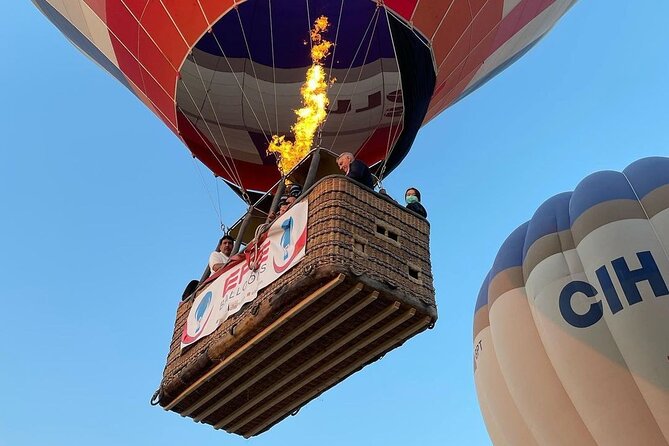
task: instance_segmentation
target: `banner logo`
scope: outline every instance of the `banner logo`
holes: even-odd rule
[[[275,272],[280,274],[292,266],[295,260],[296,256],[303,252],[306,244],[307,228],[306,223],[302,228],[296,228],[292,217],[290,217],[281,223],[281,227],[283,231],[280,242],[283,251],[280,264],[277,264],[276,257],[273,261],[273,267]],[[298,229],[302,229],[299,234],[295,234]]]
[[[202,326],[202,321],[205,315],[208,317],[211,313],[211,309],[212,291],[206,293],[204,297],[197,307],[195,312],[195,316],[197,323],[196,330],[195,328],[195,333],[197,333],[201,330]]]
[[[304,257],[306,249],[307,231],[308,203],[305,201],[297,203],[271,225],[264,240],[257,246],[252,246],[244,259],[225,266],[225,270],[202,290],[195,299],[183,329],[181,343],[183,348],[214,332],[218,326],[240,310],[244,304],[255,299],[261,290],[276,280],[298,263]]]
[[[195,300],[187,319],[181,339],[182,345],[191,343],[210,333],[205,333],[205,329],[209,324],[210,319],[213,312],[213,307],[212,303],[214,295],[212,291],[208,291],[199,295]]]

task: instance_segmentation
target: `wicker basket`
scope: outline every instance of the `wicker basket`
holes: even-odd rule
[[[299,264],[261,291],[256,299],[219,326],[216,332],[181,351],[180,339],[184,324],[192,305],[192,300],[181,303],[178,307],[174,332],[160,389],[159,402],[164,408],[246,437],[254,436],[266,430],[326,390],[434,323],[437,317],[429,253],[429,222],[389,200],[341,176],[322,178],[302,199],[309,199],[308,236],[305,256]]]

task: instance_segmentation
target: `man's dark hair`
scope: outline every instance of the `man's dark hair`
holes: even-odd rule
[[[235,240],[231,235],[227,235],[227,234],[225,235],[219,239],[219,241],[216,247],[216,251],[220,252],[220,247],[223,240],[229,240],[233,242],[234,244]]]

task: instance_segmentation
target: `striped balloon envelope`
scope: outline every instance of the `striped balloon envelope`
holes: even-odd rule
[[[266,191],[279,179],[275,157],[266,153],[272,134],[288,136],[301,100],[300,89],[311,61],[307,47],[312,23],[320,15],[328,16],[331,26],[325,37],[336,44],[325,64],[330,81],[328,117],[315,143],[340,153],[348,151],[388,174],[405,157],[420,127],[455,101],[469,93],[516,60],[543,37],[576,0],[130,0],[32,0],[36,5],[77,47],[126,86],[178,135],[196,157],[230,184],[247,190]]]
[[[586,177],[573,192],[556,195],[541,205],[531,219],[513,232],[502,245],[478,297],[474,322],[474,373],[480,407],[494,445],[622,446],[627,445],[657,446],[669,443],[669,158],[656,157],[639,160],[621,172],[603,171]]]

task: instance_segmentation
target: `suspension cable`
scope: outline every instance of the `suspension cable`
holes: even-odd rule
[[[212,34],[217,45],[220,51],[230,70],[230,72],[233,76],[242,94],[243,98],[246,102],[260,129],[260,130],[269,146],[270,141],[259,119],[244,90],[241,82],[240,82],[236,72],[234,70],[219,40],[217,34],[213,30],[213,26],[206,15],[202,6],[200,0],[196,0],[207,23],[210,29],[212,29]]]
[[[219,162],[222,166],[224,170],[233,180],[233,181],[237,181],[242,193],[242,199],[250,205],[250,198],[247,193],[246,190],[240,180],[235,179],[235,175],[231,172],[225,169],[220,160],[216,150],[212,147],[210,141],[205,138],[200,132],[196,132],[200,139],[207,148]],[[215,139],[206,119],[202,118],[209,132],[220,150],[220,146]],[[184,115],[187,115],[188,113],[179,107],[179,108]],[[194,100],[190,94],[189,90],[186,90],[191,98],[194,104],[195,104]],[[231,165],[235,166],[233,160]],[[223,156],[223,159],[227,160],[225,156]],[[191,125],[195,125],[191,123]]]
[[[432,35],[429,39],[431,43],[440,29],[446,18],[449,14],[452,8],[456,1],[457,0],[452,0],[442,17],[440,21]]]
[[[484,4],[479,11],[475,14],[471,14],[472,18],[467,26],[461,33],[457,40],[454,43],[437,68],[437,72],[439,71],[454,49],[457,48],[459,43],[461,39],[468,34],[468,30],[472,27],[481,13],[486,10],[486,5],[491,0],[486,0]],[[485,42],[487,37],[498,28],[492,27],[490,31],[472,48],[468,54],[458,66],[462,65],[468,59],[470,54],[483,42]],[[436,30],[433,39],[436,34]]]
[[[340,87],[337,92],[333,101],[331,102],[336,103],[341,92],[343,85],[346,81],[352,68],[355,61],[368,33],[376,15],[378,11],[378,8],[370,19],[370,20],[357,48],[353,56],[351,63],[348,68],[344,77],[343,81],[340,82]],[[327,121],[332,111],[330,108],[326,117],[325,121]],[[328,85],[328,92],[330,88],[330,85]],[[371,36],[370,39],[371,42]]]
[[[338,44],[338,39],[340,27],[343,15],[343,9],[345,0],[341,0],[339,15],[337,21],[337,25],[336,29],[330,66],[326,88],[326,96],[329,91],[332,84],[332,74],[334,67],[336,52]],[[322,146],[322,131],[324,126],[327,119],[327,115],[325,120],[320,123],[317,135],[317,146],[320,147]],[[329,110],[328,115],[329,117]]]
[[[165,59],[176,72],[178,72],[178,70],[172,63],[155,41],[151,35],[134,13],[127,5],[124,0],[120,1],[136,21],[137,23],[151,40],[157,48],[161,53]],[[137,58],[133,54],[133,56],[142,67],[154,80],[165,93],[166,95],[171,96],[162,86],[155,78],[149,70],[145,68]],[[221,168],[229,175],[231,174],[211,148],[206,144],[220,165]],[[175,27],[186,44],[185,39],[176,25],[176,24],[167,10],[165,6],[162,2],[162,0],[159,1],[172,21]],[[186,85],[184,85],[192,100],[192,96]],[[200,115],[204,122],[206,122],[206,120],[200,111]],[[132,53],[126,46],[126,50],[132,55]],[[197,109],[197,105],[193,99],[193,103]],[[175,124],[174,124],[175,128],[179,127]],[[215,140],[213,137],[213,132],[211,137]],[[113,34],[111,30],[108,31]]]
[[[223,127],[219,119],[214,105],[209,94],[205,93],[204,97],[208,102],[213,114],[220,133],[229,156],[230,161],[224,156],[226,163],[233,173],[232,178],[243,188],[241,177],[234,161],[231,150],[224,132]],[[203,76],[194,54],[192,54],[194,64],[202,85],[203,91],[208,92],[209,90],[204,82]],[[207,121],[202,112],[200,112],[200,116],[207,127],[214,141],[220,152],[222,151],[217,139],[209,127]],[[195,102],[190,90],[184,81],[182,79],[182,84],[193,101]],[[204,110],[204,103],[203,106],[197,110]],[[198,106],[194,103],[196,107]]]
[[[397,109],[396,105],[397,101],[394,101],[393,111],[391,119],[390,129],[388,133],[388,138],[385,157],[381,168],[379,172],[379,183],[383,180],[388,161],[395,147],[395,144],[400,133],[399,128],[403,126],[405,112],[404,101],[404,91],[402,83],[401,68],[399,64],[397,53],[395,49],[395,43],[393,33],[389,32],[394,53],[398,76],[395,92],[402,91],[402,111],[400,117],[400,122],[395,128],[395,113]],[[389,13],[386,10],[386,18],[388,29],[391,29]]]
[[[228,168],[226,169],[219,157],[211,148],[208,144],[206,144],[216,159],[224,170],[239,186],[243,193],[243,199],[248,202],[250,201],[245,189],[229,145],[210,95],[206,93],[210,90],[206,85],[199,65],[194,54],[191,49],[191,55],[196,69],[201,82],[205,97],[208,102],[213,114],[224,144],[229,156],[223,158]],[[200,117],[205,124],[210,134],[213,141],[218,149],[218,153],[223,154],[223,150],[213,132],[209,127],[207,119],[203,116],[204,103],[198,107],[186,82],[184,80],[182,83],[197,110]],[[189,46],[188,42],[174,20],[170,12],[165,5],[162,0],[158,0],[175,27],[185,45]],[[200,4],[201,10],[205,19],[204,13]],[[213,82],[213,75],[210,82]]]
[[[120,39],[112,29],[107,26],[106,28],[110,35],[114,37],[123,47],[126,51],[134,60],[156,83],[163,92],[168,96],[170,95],[152,74],[129,48],[125,44],[122,39]],[[178,128],[177,124],[164,114],[152,100],[146,94],[142,86],[138,85],[130,78],[126,77],[128,81],[137,87],[138,89],[167,122],[168,122],[176,129]],[[125,7],[128,8],[122,0],[121,0]]]
[[[246,35],[238,6],[235,9],[244,41],[248,56],[251,66],[256,85],[262,106],[270,133],[272,132],[270,121],[266,106],[262,92],[260,88],[258,77],[257,72],[256,74],[255,64],[252,57],[249,44]],[[246,69],[246,60],[244,63]],[[246,70],[243,71],[246,73]],[[274,66],[274,60],[273,63]]]
[[[657,240],[661,247],[666,258],[669,260],[669,252],[658,232],[657,225],[652,223],[651,217],[648,212],[647,207],[643,204],[642,199],[638,194],[631,181],[625,172],[621,170],[621,173],[625,179],[633,193],[641,208]]]
[[[312,26],[310,12],[309,4],[309,0],[305,0],[306,5],[307,17],[307,32],[310,37],[309,40],[310,46],[310,50],[313,49],[313,42],[311,38],[311,32]]]
[[[195,158],[196,157],[191,157],[195,169],[198,173],[202,183],[203,188],[207,194],[215,213],[216,213],[220,224],[222,224],[222,217],[220,205],[220,198],[218,202],[218,207],[216,207],[214,200],[209,188],[207,186],[203,175],[200,167]]]
[[[219,214],[222,215],[222,211],[220,194],[219,181],[218,181],[214,181],[216,188],[217,203],[218,205]],[[223,222],[221,217],[220,220],[221,226],[223,226]],[[218,178],[216,175],[215,178],[217,180]]]
[[[268,0],[269,8],[270,37],[271,48],[272,64],[273,87],[274,95],[275,120],[276,128],[276,134],[278,134],[280,129],[279,127],[278,110],[277,88],[276,81],[276,69],[275,58],[274,39],[273,35],[272,0]],[[270,131],[272,130],[270,127]]]
[[[355,96],[355,94],[364,70],[363,67],[365,66],[373,40],[374,33],[375,33],[378,22],[379,14],[379,8],[376,9],[374,16],[374,26],[370,35],[369,43],[367,47],[363,61],[358,74],[358,77],[354,85],[352,96]],[[335,143],[340,133],[344,123],[348,115],[348,113],[343,116],[338,129],[334,137],[332,144],[333,148],[335,145]],[[383,112],[377,126],[377,129],[383,118]],[[355,61],[355,59],[351,63],[351,67]]]
[[[328,77],[328,89],[331,82],[332,77],[332,73],[334,66],[335,58],[337,47],[339,33],[340,29],[340,25],[342,20],[343,14],[343,9],[345,1],[346,0],[342,0],[341,2],[339,14],[337,22],[337,26],[336,30],[335,37],[331,59],[330,69]]]
[[[236,182],[240,183],[240,187],[244,188],[240,180],[241,180],[235,172],[236,166],[233,160],[229,161],[222,153],[222,149],[209,124],[209,122],[203,115],[188,87],[184,85],[187,94],[194,106],[196,108],[201,119],[211,137],[213,143],[217,146],[218,150],[215,150],[211,147],[210,142],[201,137],[206,146],[227,174]],[[232,165],[232,171],[225,168],[223,161],[219,158],[219,154],[223,156],[223,160],[227,163]],[[228,151],[230,151],[229,147],[223,133],[222,134]],[[179,107],[186,116],[190,114]],[[191,123],[196,129],[195,124]]]

